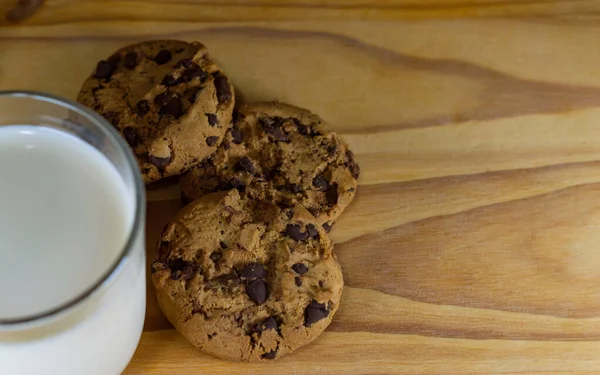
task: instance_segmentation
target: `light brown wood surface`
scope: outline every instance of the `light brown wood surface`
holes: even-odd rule
[[[174,331],[160,313],[150,288],[145,334],[126,374],[513,374],[600,374],[600,1],[314,1],[98,1],[50,0],[38,13],[20,26],[0,26],[0,89],[36,89],[72,98],[97,61],[124,44],[148,38],[179,38],[205,42],[235,83],[240,101],[281,100],[312,109],[326,119],[351,145],[363,170],[356,199],[331,231],[347,285],[340,309],[332,325],[316,342],[281,360],[266,364],[230,364],[199,353]],[[160,229],[180,207],[176,185],[150,188],[147,231],[150,258]],[[12,1],[0,0],[0,12],[8,9]]]

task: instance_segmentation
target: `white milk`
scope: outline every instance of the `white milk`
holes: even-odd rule
[[[37,314],[56,307],[72,299],[97,282],[118,258],[125,245],[133,224],[134,212],[133,193],[128,189],[115,168],[101,153],[80,139],[58,130],[28,126],[0,126],[0,320]],[[75,308],[50,321],[37,322],[36,326],[7,330],[0,327],[0,374],[113,375],[122,371],[131,357],[139,339],[144,318],[145,304],[144,244],[143,233],[139,233],[130,260],[108,286]]]

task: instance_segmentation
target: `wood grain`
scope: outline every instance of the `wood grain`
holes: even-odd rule
[[[233,80],[241,101],[281,100],[309,108],[322,115],[350,143],[363,170],[356,199],[331,231],[347,285],[339,312],[329,330],[314,343],[288,357],[267,365],[227,364],[196,351],[179,336],[161,314],[149,284],[146,331],[127,374],[213,373],[218,374],[417,374],[600,374],[600,95],[599,3],[595,1],[365,1],[361,0],[221,1],[128,2],[51,0],[22,26],[0,27],[0,89],[36,89],[72,98],[97,61],[122,45],[147,38],[180,38],[205,42]],[[150,188],[147,227],[148,254],[151,259],[160,229],[180,208],[178,187],[171,182]],[[0,0],[0,10],[10,2]]]
[[[352,340],[347,333],[326,332],[308,348],[299,350],[294,355],[270,364],[245,364],[229,363],[225,366],[220,361],[197,351],[176,333],[171,330],[147,333],[142,339],[137,356],[138,360],[131,364],[128,374],[143,374],[154,373],[175,374],[181,372],[220,374],[315,374],[322,373],[343,375],[348,373],[369,374],[409,374],[424,373],[457,375],[480,374],[554,374],[561,373],[596,374],[600,369],[597,358],[600,347],[598,342],[578,342],[576,352],[570,342],[554,342],[499,340],[472,340],[426,337],[407,334],[401,335],[360,332],[352,333]]]

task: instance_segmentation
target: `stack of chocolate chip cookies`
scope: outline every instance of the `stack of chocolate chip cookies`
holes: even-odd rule
[[[342,272],[333,252],[333,244],[328,234],[334,222],[353,199],[356,191],[359,167],[347,145],[316,115],[307,110],[276,102],[241,104],[235,111],[234,87],[201,43],[166,40],[144,42],[122,48],[98,64],[81,89],[77,100],[98,112],[117,128],[133,150],[146,183],[181,174],[182,197],[187,204],[165,228],[158,245],[158,255],[152,266],[152,276],[161,309],[178,331],[197,347],[219,358],[248,361],[271,360],[291,352],[315,339],[329,324],[339,305],[343,287]]]

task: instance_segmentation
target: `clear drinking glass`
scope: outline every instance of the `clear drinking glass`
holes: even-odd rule
[[[61,375],[107,375],[120,374],[128,364],[139,342],[144,320],[146,299],[145,284],[145,191],[134,155],[119,134],[104,119],[82,106],[45,94],[30,92],[0,92],[0,224],[6,227],[0,230],[0,270],[5,276],[0,277],[0,328],[0,375],[56,374]],[[68,174],[68,181],[55,181],[52,165],[41,165],[21,171],[23,153],[38,146],[25,143],[12,155],[11,137],[25,137],[54,128],[53,136],[67,133],[85,142],[78,142],[92,153],[78,155],[73,149],[55,151],[88,168],[90,173]],[[103,217],[101,224],[116,225],[115,237],[122,231],[123,243],[91,254],[85,251],[111,243],[113,233],[100,233],[97,227],[77,228],[77,223],[98,220],[93,208],[115,209],[115,216]],[[120,200],[105,202],[78,187],[122,186]],[[78,291],[52,305],[37,304],[41,299],[51,301],[54,293],[61,294],[65,289],[46,287],[63,283]],[[70,238],[88,241],[89,246],[81,246],[80,250],[62,253],[63,245],[56,245],[55,238],[69,242]],[[53,202],[50,189],[62,194],[61,186],[76,192],[68,202]],[[99,179],[100,173],[93,167],[103,163],[116,171],[111,179]],[[56,277],[38,281],[39,271],[59,270]],[[24,178],[10,182],[2,172],[2,164],[13,173]],[[75,212],[78,218],[57,215],[47,207],[58,207],[60,212]],[[36,306],[15,316],[13,306]],[[46,176],[39,187],[21,181],[32,181],[40,175]],[[99,275],[86,284],[76,281],[94,274]],[[100,155],[105,160],[85,160],[86,155]],[[14,243],[37,243],[24,250]],[[54,246],[48,259],[44,246]],[[114,258],[103,258],[104,250]],[[27,290],[22,296],[15,291]],[[21,129],[14,125],[27,125]],[[40,200],[44,194],[51,196]],[[105,264],[94,259],[104,259]],[[26,259],[20,263],[14,259]]]

